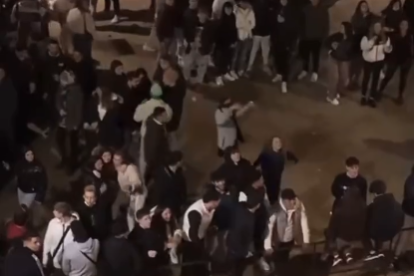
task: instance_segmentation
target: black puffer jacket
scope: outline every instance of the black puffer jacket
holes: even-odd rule
[[[20,190],[25,193],[34,193],[43,195],[46,191],[48,181],[47,176],[45,169],[42,164],[38,160],[34,159],[34,160],[30,162],[25,159],[17,166],[16,176],[17,174],[17,185]],[[32,150],[26,149],[25,153],[26,153]]]
[[[383,242],[392,240],[398,233],[402,229],[404,221],[404,213],[402,209],[401,204],[396,201],[393,194],[389,193],[377,196],[374,200],[368,207],[367,225],[368,225],[368,237],[374,240]]]

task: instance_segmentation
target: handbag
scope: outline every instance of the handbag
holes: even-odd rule
[[[69,225],[63,234],[57,246],[54,250],[52,254],[48,253],[48,261],[46,266],[46,270],[51,274],[55,269],[53,261],[57,254],[60,248],[63,244],[65,238],[71,228]]]

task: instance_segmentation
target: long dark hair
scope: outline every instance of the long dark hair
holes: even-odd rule
[[[359,2],[358,3],[355,9],[353,16],[356,17],[360,18],[363,17],[362,11],[361,10],[361,6],[364,4],[366,4],[368,8],[368,13],[370,13],[370,8],[368,2],[365,0],[363,0]]]
[[[344,28],[345,32],[345,39],[350,40],[348,39],[352,39],[353,33],[353,28],[351,23],[349,22],[343,22],[341,23]]]
[[[178,223],[175,215],[171,208],[162,206],[157,206],[154,212],[152,217],[151,228],[153,229],[166,238],[166,229],[167,225],[169,226],[171,231],[171,235],[174,235],[174,231],[178,229]],[[171,217],[170,221],[165,221],[162,216],[162,213],[167,209],[169,209],[171,213]]]
[[[381,31],[379,35],[378,35],[382,43],[384,43],[386,42],[388,38],[383,28],[384,26],[383,22],[378,20],[379,21],[376,21],[372,22],[371,26],[370,26],[368,34],[368,38],[370,39],[375,36],[376,36],[374,29],[376,24],[380,24],[381,26]]]

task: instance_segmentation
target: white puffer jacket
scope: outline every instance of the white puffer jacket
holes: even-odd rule
[[[236,27],[238,31],[238,36],[239,40],[245,40],[249,38],[252,38],[252,30],[254,29],[255,25],[256,24],[254,11],[250,8],[244,9],[238,6],[236,6],[234,12],[236,19]]]

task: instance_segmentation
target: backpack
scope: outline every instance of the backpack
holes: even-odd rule
[[[37,0],[22,0],[16,3],[16,17],[19,22],[24,22],[29,23],[40,22],[42,18],[42,8],[40,2]]]

